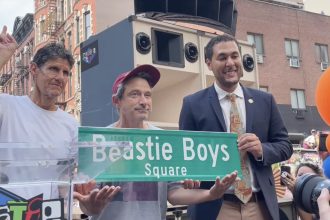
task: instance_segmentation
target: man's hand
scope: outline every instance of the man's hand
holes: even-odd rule
[[[239,150],[243,155],[247,153],[245,152],[250,152],[254,157],[257,160],[263,156],[263,152],[262,145],[259,139],[255,134],[249,133],[244,133],[238,137],[238,148]]]
[[[185,181],[181,181],[182,186],[183,184],[184,189],[198,189],[200,186],[200,181],[196,180],[188,179],[183,180]]]
[[[116,186],[105,186],[100,190],[94,187],[96,186],[96,185],[94,181],[92,181],[86,184],[81,184],[75,185],[75,189],[73,193],[73,197],[79,201],[80,207],[83,212],[88,215],[96,215],[100,213],[108,202],[110,202],[113,198],[121,189],[119,186],[115,187]]]
[[[320,195],[317,200],[319,210],[320,220],[328,220],[330,215],[330,204],[329,206],[330,198],[330,193],[328,189],[327,188],[323,188]]]
[[[235,171],[230,174],[226,175],[222,180],[218,177],[216,179],[215,184],[211,187],[209,191],[210,197],[214,200],[222,197],[227,189],[234,183],[237,176],[237,171]]]
[[[0,68],[7,62],[14,53],[17,47],[17,44],[15,40],[12,36],[7,33],[7,26],[3,26],[2,33],[1,31],[0,38]]]

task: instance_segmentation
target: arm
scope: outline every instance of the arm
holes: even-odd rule
[[[237,176],[237,172],[236,171],[232,173],[225,176],[221,181],[219,177],[217,177],[215,182],[213,186],[208,190],[204,189],[185,189],[181,187],[173,189],[171,189],[168,193],[168,201],[173,205],[190,205],[208,201],[210,201],[221,198],[227,189],[234,183]]]
[[[17,47],[17,44],[15,40],[12,36],[7,33],[7,28],[8,27],[4,26],[0,35],[0,67],[1,69],[14,53]]]
[[[185,97],[183,100],[182,108],[180,113],[179,122],[179,130],[190,130],[194,131],[197,130],[197,129],[195,125],[195,121],[193,116],[192,113],[189,99],[188,98],[190,97]]]
[[[267,122],[264,122],[264,125],[260,124],[260,127],[256,128],[257,132],[255,134],[261,142],[261,146],[263,154],[263,161],[258,161],[258,165],[263,166],[268,166],[275,163],[287,160],[290,158],[293,152],[292,144],[289,141],[288,137],[288,133],[285,127],[281,116],[274,98],[270,94],[270,97],[267,97],[267,102],[266,107],[262,109],[259,113],[265,117],[267,117]],[[256,119],[256,117],[261,117],[256,115],[254,119],[259,120],[259,123],[262,123],[263,118]],[[254,124],[254,126],[258,126],[259,124]]]

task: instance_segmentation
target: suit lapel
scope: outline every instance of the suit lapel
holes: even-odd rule
[[[220,131],[226,131],[226,127],[224,118],[222,113],[222,109],[221,109],[219,100],[216,92],[214,86],[210,86],[208,90],[209,90],[209,97],[210,103],[215,114],[216,114],[217,118],[220,123],[221,129]]]
[[[249,90],[248,90],[242,86],[243,91],[244,95],[245,102],[246,114],[246,131],[247,133],[251,133],[252,131],[252,125],[254,114],[253,115],[255,103],[252,95]]]

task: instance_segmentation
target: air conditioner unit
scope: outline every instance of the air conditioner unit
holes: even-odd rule
[[[321,70],[323,71],[327,69],[328,67],[328,62],[321,62]]]
[[[263,55],[261,54],[256,54],[256,57],[257,63],[264,63],[263,59]]]
[[[297,109],[296,114],[296,118],[299,119],[304,119],[304,110],[302,109]]]
[[[296,68],[300,67],[299,59],[297,58],[290,58],[290,67],[292,67]]]

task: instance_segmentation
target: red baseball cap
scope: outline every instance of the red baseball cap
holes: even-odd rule
[[[116,95],[120,84],[121,84],[125,81],[133,77],[142,72],[149,74],[150,78],[149,83],[152,89],[155,85],[156,85],[160,78],[160,73],[158,70],[158,69],[151,65],[145,64],[143,65],[141,65],[128,72],[121,73],[116,79],[113,85],[112,90],[112,95]]]

